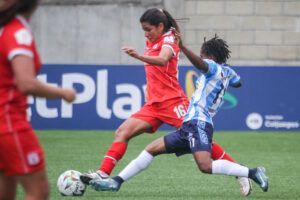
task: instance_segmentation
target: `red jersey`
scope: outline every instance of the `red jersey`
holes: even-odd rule
[[[4,27],[0,27],[0,87],[0,134],[4,134],[18,130],[26,129],[31,127],[29,123],[26,118],[27,100],[27,96],[21,93],[17,88],[15,84],[11,61],[16,55],[23,55],[28,56],[34,59],[35,68],[36,72],[40,69],[40,59],[36,49],[35,43],[33,37],[26,19],[21,16],[17,16],[5,25]]]
[[[178,66],[179,52],[180,50],[178,46],[174,41],[174,36],[170,31],[161,36],[156,42],[152,43],[148,39],[146,43],[147,47],[144,55],[153,56],[158,56],[160,52],[163,47],[167,47],[171,49],[173,53],[173,56],[165,66],[156,66],[145,63],[146,78],[147,84],[147,89],[148,97],[147,104],[158,102],[163,102],[170,99],[181,97],[185,97],[185,94],[180,85],[178,79]]]

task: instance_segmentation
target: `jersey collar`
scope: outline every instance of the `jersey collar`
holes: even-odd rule
[[[28,21],[21,15],[17,15],[16,17],[25,27],[31,31],[31,29]]]
[[[159,39],[152,43],[150,40],[147,40],[147,43],[151,45],[149,46],[153,46],[158,43],[166,36],[171,34],[173,32],[169,31],[165,33],[159,38]]]
[[[167,31],[167,32],[162,35],[164,36],[172,34],[171,33],[171,31]]]

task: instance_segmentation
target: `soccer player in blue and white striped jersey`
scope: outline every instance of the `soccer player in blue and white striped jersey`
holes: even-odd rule
[[[268,189],[268,180],[263,167],[249,168],[236,163],[221,159],[213,161],[211,159],[211,152],[213,133],[213,123],[212,119],[222,104],[225,91],[228,86],[237,87],[241,87],[240,77],[230,67],[225,64],[230,55],[227,43],[216,36],[209,40],[204,42],[201,48],[200,56],[195,54],[181,43],[180,36],[177,35],[181,49],[194,66],[203,73],[197,80],[197,88],[192,97],[188,110],[181,128],[176,131],[158,139],[149,144],[141,154],[127,165],[116,177],[99,180],[92,180],[90,184],[92,188],[98,191],[118,191],[123,183],[148,167],[155,156],[162,154],[168,154],[173,153],[178,156],[188,153],[192,153],[198,167],[203,173],[228,175],[230,176],[250,178],[259,185],[265,193]]]
[[[212,117],[216,114],[223,102],[223,98],[225,91],[228,86],[238,87],[241,85],[240,81],[240,77],[228,66],[216,63],[216,62],[210,59],[203,59],[204,64],[205,68],[202,70],[203,74],[197,79],[196,84],[197,88],[192,97],[189,108],[185,116],[184,121],[198,120],[212,124]]]

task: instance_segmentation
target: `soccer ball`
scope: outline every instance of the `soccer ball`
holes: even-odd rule
[[[59,191],[61,195],[66,196],[82,196],[84,193],[86,189],[86,185],[82,182],[81,183],[80,177],[81,173],[75,170],[67,170],[60,175],[57,182],[57,186]]]

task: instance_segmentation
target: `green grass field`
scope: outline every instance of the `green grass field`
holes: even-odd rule
[[[56,186],[56,181],[59,175],[64,171],[70,169],[74,169],[83,172],[93,169],[97,169],[106,150],[110,145],[113,139],[113,132],[107,131],[37,131],[38,135],[46,153],[47,169],[51,186],[51,200],[62,199],[95,199],[107,200],[111,199],[120,200],[133,200],[142,199],[146,200],[193,199],[224,199],[234,200],[243,198],[240,194],[238,184],[233,177],[219,176],[215,176],[203,174],[198,170],[190,154],[178,158],[173,155],[166,155],[158,156],[147,170],[125,183],[119,192],[115,193],[105,192],[96,192],[89,188],[86,191],[83,197],[62,197],[58,192]],[[262,192],[255,184],[251,195],[247,199],[281,199],[290,200],[300,199],[300,133],[292,132],[215,132],[214,139],[225,148],[227,152],[239,162],[251,167],[262,165],[266,167],[270,182],[269,191],[266,193]],[[159,132],[153,135],[145,134],[133,139],[130,143],[126,154],[123,159],[119,162],[112,175],[116,175],[129,161],[136,157],[143,148],[150,142],[156,138],[166,134],[166,132]],[[21,199],[22,191],[18,190],[18,199]]]

